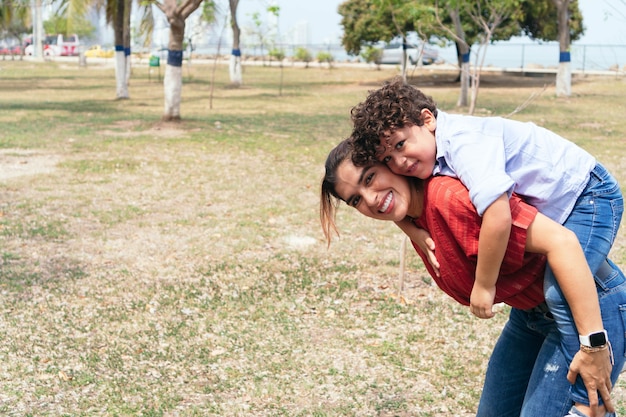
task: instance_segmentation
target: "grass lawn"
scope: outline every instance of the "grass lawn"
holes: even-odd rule
[[[402,234],[393,224],[370,220],[344,206],[337,215],[341,236],[327,249],[319,223],[319,185],[327,152],[350,132],[349,110],[371,90],[398,73],[396,68],[284,67],[282,90],[280,68],[245,65],[242,88],[229,87],[227,66],[218,66],[212,87],[212,65],[185,62],[181,123],[162,123],[163,87],[145,61],[133,67],[129,100],[115,100],[115,77],[113,67],[54,62],[0,61],[0,364],[0,415],[18,416],[474,416],[489,355],[506,317],[505,311],[489,321],[478,320],[435,287],[415,254],[409,252],[403,290],[397,287]],[[574,77],[572,98],[556,99],[552,77],[521,77],[489,73],[482,78],[477,114],[507,116],[532,97],[525,107],[510,117],[535,122],[562,134],[591,152],[626,185],[626,80],[613,77]],[[442,109],[454,112],[458,91],[452,74],[429,67],[412,72],[411,82],[435,98]],[[626,235],[622,229],[614,248],[612,259],[626,269]],[[620,415],[626,413],[626,382],[621,381],[614,393]]]

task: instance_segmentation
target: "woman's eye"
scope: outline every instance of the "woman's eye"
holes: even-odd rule
[[[360,200],[360,197],[356,197],[351,200],[351,205],[352,207],[356,207],[358,204]]]
[[[371,174],[367,175],[367,177],[365,179],[365,184],[368,185],[370,184],[374,175],[372,172]]]

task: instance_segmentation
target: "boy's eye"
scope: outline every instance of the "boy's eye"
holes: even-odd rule
[[[381,162],[385,164],[388,164],[391,159],[391,157],[389,156],[387,156],[383,158]]]
[[[398,150],[400,150],[403,146],[405,142],[406,141],[402,140],[400,141],[395,145],[395,149]]]

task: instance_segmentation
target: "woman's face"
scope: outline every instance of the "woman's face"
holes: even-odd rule
[[[400,221],[410,214],[411,202],[411,189],[406,177],[393,174],[388,167],[382,164],[377,164],[366,167],[356,167],[349,157],[338,166],[337,175],[338,180],[335,188],[338,194],[348,205],[353,207],[366,216],[376,219],[383,220]]]

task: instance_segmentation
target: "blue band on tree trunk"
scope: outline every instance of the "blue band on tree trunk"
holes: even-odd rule
[[[124,47],[125,56],[130,56],[131,52],[131,48],[129,47],[125,48]]]
[[[123,51],[124,51],[124,46],[122,45],[115,45],[115,50],[116,52]]]
[[[559,58],[559,62],[571,62],[571,56],[569,51],[564,51],[566,52],[560,52]]]
[[[236,57],[240,57],[241,55],[241,50],[239,49],[232,49],[231,54]]]
[[[183,51],[181,50],[168,50],[168,55],[167,64],[173,66],[177,67],[181,67],[182,65],[183,55]]]
[[[469,52],[467,53],[462,54],[462,63],[466,63],[470,62],[470,54]]]

